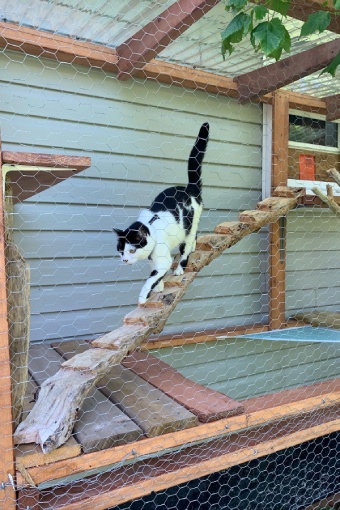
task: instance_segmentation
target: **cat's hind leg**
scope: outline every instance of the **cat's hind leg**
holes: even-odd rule
[[[203,208],[202,204],[198,204],[193,198],[193,205],[194,213],[193,215],[191,229],[187,236],[185,240],[179,247],[180,253],[180,257],[179,262],[174,272],[175,275],[182,275],[188,263],[188,259],[191,253],[195,251],[196,245],[197,232],[200,218]]]
[[[196,236],[190,234],[187,239],[186,242],[182,243],[179,247],[180,253],[180,258],[177,266],[175,270],[174,271],[174,275],[178,276],[183,274],[187,265],[190,254],[195,250],[196,246]]]

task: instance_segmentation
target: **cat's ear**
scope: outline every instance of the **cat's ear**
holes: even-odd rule
[[[149,235],[150,235],[150,231],[146,225],[142,224],[141,224],[138,231],[140,233],[141,237],[145,237]]]
[[[141,248],[145,247],[148,242],[148,240],[147,238],[150,234],[150,230],[143,224],[142,223],[138,229],[138,231],[136,234],[136,244],[138,244],[140,248]]]
[[[123,237],[124,235],[124,231],[119,229],[114,228],[111,230],[116,233],[118,237]]]

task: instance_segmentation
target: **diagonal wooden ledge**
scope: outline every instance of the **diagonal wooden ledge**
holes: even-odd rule
[[[340,50],[340,38],[321,44],[312,48],[269,65],[239,76],[235,80],[238,86],[239,98],[239,102],[244,102],[258,98],[263,95],[282,87],[322,69],[328,65],[336,56]]]
[[[116,48],[118,59],[118,79],[127,79],[133,76],[134,72],[142,67],[158,54],[192,25],[219,3],[220,0],[178,0],[169,7],[130,38]]]
[[[139,307],[126,316],[123,324],[120,328],[93,341],[91,349],[75,356],[64,363],[56,375],[50,378],[42,384],[37,402],[28,416],[17,428],[14,438],[16,444],[35,442],[41,445],[43,452],[48,453],[63,444],[70,437],[78,410],[90,389],[109,369],[114,364],[120,363],[127,354],[137,348],[146,337],[153,333],[161,331],[171,313],[183,296],[188,286],[200,270],[244,237],[258,230],[267,223],[275,222],[295,207],[306,190],[299,188],[281,188],[275,194],[283,194],[285,198],[277,197],[270,198],[258,203],[257,210],[240,213],[238,222],[224,223],[216,227],[214,234],[202,236],[198,239],[196,251],[190,256],[187,271],[181,277],[167,276],[166,281],[165,292],[152,295],[144,307]]]

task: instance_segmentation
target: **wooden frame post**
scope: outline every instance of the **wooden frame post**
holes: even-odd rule
[[[286,323],[285,316],[285,287],[286,265],[286,220],[284,216],[270,226],[270,236],[269,263],[270,267],[269,290],[269,325],[270,329],[279,329],[285,327]],[[272,138],[272,187],[283,186],[287,186],[288,170],[288,144],[289,122],[289,99],[288,94],[278,91],[273,95]]]
[[[0,438],[0,507],[9,510],[16,510],[16,494],[13,482],[15,473],[14,462],[13,428],[12,413],[11,383],[10,362],[9,333],[7,315],[7,301],[6,278],[5,255],[5,240],[4,213],[3,194],[1,190],[0,197],[0,399],[1,403],[0,424],[1,431]],[[1,152],[0,154],[0,179],[2,187]]]

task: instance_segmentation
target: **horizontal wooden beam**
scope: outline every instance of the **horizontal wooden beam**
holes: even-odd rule
[[[136,77],[151,79],[163,83],[180,86],[187,89],[200,90],[211,93],[225,95],[225,96],[237,98],[238,96],[237,86],[233,79],[231,78],[187,67],[158,60],[153,60],[142,69],[136,72]]]
[[[47,167],[58,169],[63,168],[71,168],[80,171],[88,168],[91,164],[91,157],[58,155],[54,154],[48,154],[24,152],[2,151],[2,164]]]
[[[162,455],[168,449],[181,447],[198,441],[202,442],[213,438],[226,436],[248,428],[258,427],[297,415],[301,416],[307,413],[340,404],[340,379],[333,380],[302,387],[295,390],[287,390],[243,401],[245,409],[245,414],[227,418],[205,424],[201,424],[195,427],[163,435],[161,442],[159,437],[150,438],[104,450],[85,454],[77,457],[56,462],[53,453],[41,455],[41,466],[32,466],[30,457],[21,456],[17,457],[17,461],[26,468],[30,476],[37,485],[46,482],[100,467],[117,464],[125,461],[142,459],[146,456],[152,456],[156,453]]]
[[[76,40],[66,36],[62,36],[44,31],[23,27],[12,23],[0,22],[0,47],[30,55],[47,58],[62,62],[97,68],[109,72],[117,73],[117,56],[114,49],[100,45]]]
[[[329,96],[324,98],[325,104],[326,102],[327,111],[326,120],[329,121],[334,121],[340,119],[340,94],[336,94],[336,95]]]
[[[218,95],[235,98],[239,98],[238,87],[234,79],[224,76],[205,71],[194,69],[179,65],[165,62],[155,59],[148,64],[136,73],[136,77],[153,80],[163,83],[179,86],[188,89],[199,90]],[[300,93],[289,91],[285,91],[289,101],[289,108],[326,115],[326,104],[323,99]],[[258,100],[265,103],[272,104],[272,93],[262,95]]]
[[[322,115],[326,115],[327,111],[326,108],[326,104],[323,99],[305,94],[289,91],[285,91],[288,95],[290,109],[295,109],[312,113],[316,113]]]
[[[118,73],[117,65],[118,59],[115,49],[75,40],[68,37],[58,36],[34,29],[24,28],[10,23],[0,22],[0,47],[36,56],[40,56],[61,62],[72,63],[88,67],[94,66],[107,72]],[[238,87],[235,81],[231,78],[200,70],[152,59],[143,69],[136,70],[136,77],[151,79],[163,83],[175,85],[194,90],[200,90],[229,97],[238,98]],[[321,99],[304,94],[287,91],[291,108],[323,114],[326,114],[326,103]],[[259,101],[270,103],[272,99],[271,94],[260,96]]]
[[[54,510],[93,510],[93,508],[100,510],[142,497],[154,491],[159,491],[238,465],[296,446],[340,430],[340,419],[336,417],[336,410],[325,414],[327,421],[322,421],[322,414],[320,410],[302,419],[296,417],[281,423],[271,425],[238,434],[232,434],[227,438],[217,439],[209,443],[209,448],[202,449],[202,445],[192,446],[179,453],[170,453],[160,459],[156,458],[145,460],[140,463],[130,465],[126,465],[115,470],[97,475],[60,487],[50,488],[40,491],[39,508],[48,510],[53,505]]]
[[[335,58],[340,50],[340,37],[338,39],[325,43],[319,45],[295,55],[285,58],[267,66],[263,67],[242,75],[235,78],[238,88],[240,102],[245,102],[251,100],[258,99],[263,95],[278,89],[322,69],[327,66],[332,59]]]
[[[150,61],[172,42],[176,39],[192,25],[218,4],[220,0],[178,0],[126,41],[116,48],[118,59],[118,78],[123,79],[127,79],[133,75],[136,70],[141,68]]]

